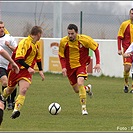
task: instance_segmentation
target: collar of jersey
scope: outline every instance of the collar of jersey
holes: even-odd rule
[[[0,38],[4,37],[5,35],[4,33],[1,37],[0,35]]]
[[[29,35],[28,37],[34,45],[35,44],[37,44],[33,42],[33,38]]]

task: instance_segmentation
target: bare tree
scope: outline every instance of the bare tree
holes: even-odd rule
[[[52,37],[53,35],[52,30],[53,32],[52,28],[49,27],[47,23],[46,25],[46,18],[44,14],[43,15],[44,2],[42,3],[39,13],[38,12],[37,7],[38,9],[37,5],[37,1],[35,4],[34,20],[34,25],[37,25],[42,27],[45,32],[44,34],[43,32],[43,37]],[[24,32],[23,33],[24,37],[28,35],[29,34],[31,27],[32,29],[33,24],[29,23],[31,22],[26,22],[26,25],[24,27]]]
[[[53,31],[52,30],[52,28],[49,28],[48,24],[46,24],[46,18],[44,14],[43,15],[44,2],[43,3],[41,6],[40,11],[41,12],[37,13],[37,3],[36,1],[35,10],[34,16],[35,20],[35,25],[38,25],[42,27],[45,32],[43,35],[43,36],[52,37],[51,35],[53,34],[49,32]]]
[[[27,22],[25,26],[24,27],[23,32],[24,30],[23,35],[25,37],[27,37],[29,34],[32,27],[32,24],[28,22]]]

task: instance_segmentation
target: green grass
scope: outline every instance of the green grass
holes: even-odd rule
[[[45,76],[46,77],[45,81],[41,81],[41,79],[37,72],[33,77],[33,81],[27,93],[25,102],[23,107],[21,110],[21,114],[19,118],[15,119],[10,118],[12,111],[5,110],[4,115],[4,119],[2,125],[0,129],[2,131],[121,131],[132,131],[130,129],[133,125],[133,103],[132,94],[128,93],[126,95],[123,91],[123,78],[106,77],[102,76],[98,77],[89,76],[87,81],[85,81],[85,84],[91,83],[94,95],[91,99],[87,96],[87,106],[89,114],[85,116],[81,116],[81,108],[79,100],[78,94],[74,93],[74,92],[69,83],[67,78],[62,76],[61,74],[54,74],[46,73]],[[48,111],[48,105],[53,102],[57,102],[61,105],[62,109],[59,115],[51,115]]]

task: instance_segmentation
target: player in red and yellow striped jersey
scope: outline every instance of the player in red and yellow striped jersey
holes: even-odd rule
[[[40,51],[39,50],[39,43],[38,41],[40,40],[42,33],[42,28],[38,26],[34,26],[31,30],[31,31],[30,35],[26,38],[22,39],[19,43],[16,49],[13,53],[12,55],[12,59],[16,62],[20,69],[20,72],[17,74],[15,74],[15,72],[11,70],[9,71],[8,80],[8,87],[4,89],[2,96],[6,99],[12,92],[17,84],[19,84],[19,94],[15,102],[15,106],[13,112],[11,116],[12,119],[19,117],[21,108],[23,106],[25,99],[26,93],[31,84],[32,76],[35,73],[34,66],[36,62],[39,69],[39,73],[43,81],[45,77],[44,76],[42,68]],[[10,65],[9,68],[10,70]]]
[[[5,27],[4,29],[4,33],[7,34],[11,34],[9,32]]]
[[[95,70],[99,72],[100,70],[100,58],[98,46],[98,43],[96,42],[90,37],[86,35],[82,35],[78,34],[78,27],[74,24],[69,24],[68,29],[67,27],[68,36],[62,38],[60,42],[59,49],[59,57],[62,68],[62,72],[64,76],[68,76],[69,81],[73,88],[76,93],[79,93],[80,101],[82,108],[82,115],[87,115],[88,113],[86,107],[86,92],[84,84],[84,80],[87,79],[87,74],[86,65],[90,62],[89,53],[89,48],[93,50],[95,52],[96,60],[96,64],[94,68]]]
[[[127,49],[133,41],[133,8],[131,8],[129,13],[130,19],[123,22],[122,23],[120,26],[118,33],[117,39],[118,47],[118,53],[119,55],[123,55]],[[128,81],[130,69],[131,69],[132,62],[132,58],[131,57],[129,58],[123,58],[124,68],[123,77],[124,75],[124,92],[127,93],[128,93],[129,89],[129,81]],[[133,73],[132,75],[132,87],[130,92],[132,92],[133,86]]]

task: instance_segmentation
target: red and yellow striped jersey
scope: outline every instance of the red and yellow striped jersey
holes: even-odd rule
[[[41,55],[39,49],[39,47],[40,43],[38,42],[37,41],[34,45],[33,40],[31,36],[28,36],[28,37],[21,40],[18,45],[16,49],[13,53],[12,58],[15,60],[20,59],[24,59],[25,63],[29,65],[30,67],[34,68],[34,66],[36,62],[40,62],[41,60]],[[25,68],[16,62],[20,68],[21,69]]]
[[[81,35],[77,34],[76,39],[75,41],[70,41],[68,36],[65,37],[60,40],[59,51],[59,56],[61,60],[60,59],[61,63],[63,69],[64,67],[72,69],[80,66],[87,63],[89,58],[89,48],[94,51],[98,47],[98,43],[94,41],[91,37],[85,35]]]
[[[118,50],[121,50],[121,41],[119,40],[122,40],[122,47],[126,49],[130,46],[129,45],[133,42],[133,23],[132,25],[131,20],[126,20],[128,21],[124,21],[120,26],[118,33],[118,38],[117,36],[118,40]]]
[[[5,27],[4,29],[4,33],[7,34],[11,34],[9,32]]]

